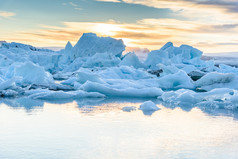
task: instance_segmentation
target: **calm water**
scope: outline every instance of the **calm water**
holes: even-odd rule
[[[161,109],[153,113],[144,113],[140,110],[129,112],[124,112],[120,109],[125,106],[138,106],[146,100],[128,100],[122,99],[100,100],[95,100],[91,99],[75,101],[37,101],[24,98],[12,100],[8,99],[2,99],[0,107],[0,159],[136,159],[197,159],[238,159],[238,122],[237,120],[238,112],[219,109],[205,109],[189,107],[169,107],[158,105]]]

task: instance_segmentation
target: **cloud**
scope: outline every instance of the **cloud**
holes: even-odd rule
[[[11,17],[16,15],[16,14],[12,12],[0,11],[0,17],[7,18]]]
[[[77,8],[73,8],[76,10],[84,10],[81,8],[75,7]]]
[[[82,8],[78,7],[78,4],[71,2],[67,2],[69,3],[62,3],[62,5],[67,6],[68,5],[72,7],[76,10],[80,11],[83,10]]]
[[[122,31],[118,31],[113,37],[117,38],[121,38],[124,39],[122,38],[138,39],[147,39],[145,38],[152,39],[158,39],[156,38],[163,39],[168,39],[168,38],[173,36],[171,35],[165,35],[157,33],[153,34],[149,34],[145,32],[136,32]]]
[[[215,0],[217,1],[211,0],[206,0],[202,1],[200,0],[196,0],[195,3],[200,4],[206,5],[209,6],[214,6],[218,7],[223,8],[229,12],[233,12],[238,13],[238,2],[235,0]]]
[[[124,23],[112,21],[102,22],[63,22],[63,26],[50,26],[42,25],[40,30],[29,31],[25,32],[18,32],[18,35],[32,40],[38,39],[41,44],[47,45],[63,46],[68,40],[75,44],[83,32],[94,32],[101,36],[110,36],[116,38],[122,38],[127,45],[133,47],[140,47],[152,49],[159,49],[166,41],[171,41],[175,43],[175,45],[188,44],[200,48],[206,52],[214,52],[226,49],[230,51],[238,50],[238,46],[235,45],[238,40],[238,9],[236,9],[238,3],[234,0],[192,0],[194,1],[188,0],[94,0],[96,1],[137,4],[143,5],[156,8],[167,8],[177,14],[174,17],[169,19],[156,19],[152,18],[148,19],[142,19],[134,23]],[[82,10],[77,4],[68,1],[67,5],[69,5],[75,9]]]
[[[123,3],[136,4],[142,5],[155,8],[163,8],[172,10],[177,17],[181,18],[185,18],[189,20],[200,21],[204,23],[213,24],[235,23],[237,21],[238,17],[238,2],[235,0],[181,0],[122,0]],[[109,1],[114,2],[114,0],[106,0]]]
[[[215,25],[205,24],[200,22],[188,21],[173,19],[145,19],[141,20],[136,23],[122,23],[113,21],[103,22],[63,22],[63,26],[53,26],[41,25],[41,29],[30,32],[19,32],[18,35],[19,36],[36,41],[35,38],[43,46],[63,46],[67,41],[71,41],[74,45],[81,35],[86,32],[92,32],[96,33],[100,36],[109,36],[123,40],[127,46],[133,47],[137,47],[148,48],[151,50],[158,49],[167,42],[170,41],[174,42],[175,45],[188,44],[197,47],[206,52],[216,52],[215,50],[219,51],[225,49],[231,51],[238,50],[238,46],[235,45],[238,40],[238,25],[234,24]]]
[[[74,7],[77,7],[78,5],[72,2],[69,2],[70,5]]]
[[[95,1],[105,2],[109,2],[120,3],[122,1],[118,0],[97,0]]]
[[[31,41],[40,45],[63,46],[67,41],[71,41],[72,43],[76,43],[79,37],[85,32],[94,32],[101,36],[110,36],[116,38],[122,38],[128,46],[137,47],[149,48],[150,50],[159,48],[168,41],[173,41],[175,45],[188,44],[197,47],[206,52],[212,52],[231,51],[238,50],[238,45],[236,45],[238,41],[238,2],[235,0],[189,0],[94,0],[96,1],[107,2],[126,3],[143,5],[156,8],[166,8],[175,13],[173,18],[167,19],[153,19],[155,18],[142,19],[134,23],[122,23],[111,20],[104,22],[62,22],[62,26],[53,26],[41,25],[39,30],[25,31],[21,31],[11,36],[17,39],[23,38],[28,41]],[[81,10],[80,6],[69,1],[62,5],[67,5],[74,9]],[[14,15],[14,13],[10,14],[3,14],[7,17],[6,15]]]
[[[124,0],[122,1],[126,3],[139,4],[157,8],[170,8],[175,11],[193,8],[201,8],[203,7],[207,9],[210,8],[220,8],[224,9],[229,12],[234,12],[238,13],[238,1],[234,0]],[[111,0],[107,0],[109,1]]]
[[[235,43],[234,41],[233,43],[231,42],[229,43],[216,43],[216,45],[229,45],[227,46],[231,45],[229,46],[233,45],[236,45],[237,47],[238,43],[238,42]]]

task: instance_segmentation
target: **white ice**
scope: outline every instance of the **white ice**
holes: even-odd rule
[[[237,108],[238,98],[238,83],[238,68],[225,64],[221,64],[217,66],[213,60],[202,60],[202,51],[191,46],[183,45],[176,47],[170,42],[166,43],[161,49],[150,51],[145,61],[142,61],[134,52],[123,53],[125,46],[122,40],[114,39],[110,37],[99,37],[93,33],[85,33],[80,39],[74,47],[69,41],[65,48],[59,51],[54,51],[46,49],[42,49],[28,45],[13,42],[9,43],[2,41],[0,47],[0,95],[4,97],[27,96],[36,99],[55,99],[97,97],[105,97],[109,98],[114,97],[133,98],[158,98],[163,102],[182,105],[208,105],[212,102],[220,107],[222,104],[226,108],[232,109]]]

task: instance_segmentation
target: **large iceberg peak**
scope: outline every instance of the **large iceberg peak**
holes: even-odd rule
[[[159,50],[165,50],[170,47],[173,47],[173,43],[172,42],[168,42]]]
[[[72,61],[79,57],[90,57],[97,53],[104,53],[106,52],[118,57],[121,57],[122,53],[125,49],[125,46],[122,40],[118,40],[110,37],[98,37],[96,34],[92,33],[84,33],[75,46],[74,46],[70,56],[70,60]]]
[[[65,47],[65,52],[67,52],[71,51],[73,47],[71,43],[70,42],[69,40]]]

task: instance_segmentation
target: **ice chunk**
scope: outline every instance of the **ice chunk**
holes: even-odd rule
[[[76,77],[72,77],[66,80],[61,82],[61,84],[66,85],[73,86],[76,81],[77,83],[78,78]]]
[[[50,91],[47,89],[37,88],[39,89],[33,89],[25,91],[24,95],[29,96],[35,94],[37,94],[46,93]]]
[[[86,92],[81,90],[73,91],[63,92],[65,91],[56,91],[44,90],[40,90],[37,92],[31,92],[32,94],[28,97],[35,99],[62,99],[75,98],[73,99],[80,98],[104,98],[105,96],[105,95],[95,92]],[[29,95],[29,92],[28,93]]]
[[[115,56],[110,53],[106,53],[108,52],[104,53],[98,53],[94,54],[91,58],[87,58],[86,62],[84,63],[83,63],[82,67],[90,68],[99,67],[111,67],[118,66],[121,61],[120,58]]]
[[[60,91],[53,91],[47,90],[49,91],[45,91],[38,93],[30,95],[29,98],[38,99],[62,99],[69,98],[73,98],[74,95],[72,93]]]
[[[181,45],[180,48],[182,51],[182,55],[183,53],[182,57],[185,58],[191,59],[196,58],[201,58],[202,54],[202,51],[201,51],[197,49],[192,47],[193,46],[185,45]]]
[[[187,90],[179,94],[176,100],[178,100],[180,105],[189,105],[194,104],[198,102],[198,100],[194,94],[191,90]]]
[[[77,72],[76,76],[77,80],[76,81],[82,84],[88,81],[90,81],[100,83],[104,83],[104,82],[97,74],[93,72],[89,69],[81,69]]]
[[[196,94],[197,97],[204,101],[204,100],[211,101],[223,101],[230,100],[233,95],[234,95],[234,91],[233,89],[225,88],[216,88],[212,90],[207,92],[199,93]]]
[[[168,65],[158,64],[157,66],[161,71],[162,69],[162,73],[159,75],[162,76],[170,74],[174,74],[178,72],[179,72],[180,68],[179,70],[175,65],[171,64],[173,65]]]
[[[14,63],[19,62],[23,63],[27,62],[31,62],[39,65],[44,67],[44,69],[51,72],[55,72],[58,71],[58,61],[61,54],[55,52],[51,50],[45,49],[41,49],[28,45],[17,43],[4,43],[3,47],[0,48],[0,58],[1,66],[8,66]]]
[[[145,94],[145,90],[151,94],[144,96],[151,96],[155,97],[158,96],[158,93],[154,93],[153,89],[154,90],[158,90],[158,84],[155,78],[155,76],[149,74],[144,70],[140,70],[130,67],[126,66],[123,66],[119,67],[115,67],[104,69],[88,69],[82,68],[73,74],[75,74],[75,77],[70,78],[62,83],[62,84],[70,86],[74,86],[74,89],[78,90],[79,89],[84,89],[87,91],[100,92],[103,94],[107,93],[105,94],[108,96],[125,96],[123,97],[127,96],[122,94],[124,91],[127,95],[126,90],[126,88],[131,88],[127,90],[132,91],[127,94],[131,94],[130,96],[139,96],[143,97],[143,94]],[[138,90],[143,92],[138,94],[140,95],[135,95],[138,93],[136,92],[132,92]],[[92,85],[86,84],[84,84],[90,81]],[[110,94],[110,90],[112,90],[112,94]],[[149,89],[153,90],[149,92]],[[94,89],[94,91],[92,90],[90,89]]]
[[[193,89],[194,87],[193,81],[191,79],[184,71],[180,70],[180,71],[174,74],[170,74],[162,77],[161,78],[160,77],[158,81],[160,88],[165,89],[177,89],[182,88]]]
[[[63,71],[66,72],[72,72],[76,71],[81,68],[87,68],[104,67],[113,67],[118,66],[121,61],[120,58],[119,58],[115,56],[110,53],[97,53],[90,57],[80,57],[76,59],[70,64],[66,65],[61,65],[65,67]]]
[[[110,53],[115,56],[120,57],[121,57],[122,53],[125,49],[125,45],[124,45],[122,40],[117,40],[110,37],[98,37],[96,34],[92,33],[84,33],[80,39],[74,47],[70,55],[71,62],[73,60],[79,57],[90,57],[97,53],[106,53],[104,52]]]
[[[172,64],[169,62],[169,58],[167,53],[163,51],[159,50],[154,50],[156,51],[151,51],[148,55],[146,61],[145,60],[145,65],[149,68],[153,70],[160,69],[157,67],[158,66],[156,65],[161,63],[167,65]]]
[[[190,46],[186,45],[182,45],[179,47],[174,47],[172,43],[170,42],[166,44],[159,50],[155,50],[150,52],[145,62],[146,65],[151,69],[158,69],[157,64],[171,65],[172,64],[189,64],[199,66],[204,65],[206,66],[207,64],[200,59],[202,55],[202,52],[199,50]]]
[[[238,68],[237,67],[233,67],[228,65],[222,64],[220,64],[219,67],[218,72],[223,73],[233,73],[237,75],[238,75]]]
[[[156,111],[160,109],[156,106],[156,104],[151,101],[147,101],[145,102],[142,104],[141,104],[139,109],[145,111]]]
[[[165,102],[170,104],[174,106],[177,105],[191,105],[195,104],[201,100],[199,99],[198,99],[195,92],[191,90],[183,89],[179,89],[181,90],[174,91],[164,92],[160,98]]]
[[[48,52],[39,52],[35,53],[33,52],[29,52],[29,60],[26,61],[30,61],[43,67],[44,67],[45,70],[51,72],[51,73],[55,73],[55,72],[59,71],[60,67],[58,66],[58,62],[61,56],[60,54],[53,52],[49,54]]]
[[[55,83],[54,82],[52,75],[44,70],[44,68],[30,62],[25,62],[27,63],[23,63],[17,64],[10,68],[9,69],[6,77],[9,78],[17,77],[21,77],[22,79],[21,83],[26,85],[33,84],[47,86],[49,86]]]
[[[15,86],[15,83],[16,79],[14,78],[10,79],[5,80],[1,79],[0,86],[0,90],[5,90]]]
[[[226,73],[210,72],[212,73],[208,73],[201,78],[195,82],[196,87],[200,87],[205,90],[211,90],[215,88],[231,88],[238,89],[238,85],[236,81],[238,80],[237,76],[235,76],[235,74],[230,73]]]
[[[223,88],[216,88],[218,89],[214,89],[208,92],[200,92],[198,93],[191,90],[182,89],[175,91],[164,92],[160,98],[165,102],[170,104],[173,105],[189,105],[191,106],[195,104],[200,103],[204,101],[221,101],[225,102],[230,101],[233,97],[234,91],[233,89]]]
[[[127,88],[121,87],[120,89],[118,88],[113,88],[113,86],[87,81],[87,82],[83,84],[80,88],[85,91],[90,92],[98,92],[104,94],[109,97],[132,97],[143,98],[147,98],[151,97],[151,98],[160,96],[163,92],[160,88],[153,87],[143,88],[135,88],[131,87]]]
[[[97,73],[103,78],[108,79],[129,79],[138,80],[154,78],[155,76],[150,74],[143,69],[136,69],[132,67],[125,66],[122,66],[118,67],[114,67],[108,68]]]
[[[40,51],[49,52],[53,52],[52,50],[46,49],[42,49],[34,47],[30,45],[23,44],[14,42],[10,43],[2,43],[2,48],[4,48],[11,49],[9,48],[22,49],[28,51]]]
[[[12,89],[8,90],[4,90],[0,91],[0,95],[4,97],[16,97],[18,94],[18,92],[14,90],[10,90]]]
[[[135,53],[130,53],[126,54],[122,61],[121,60],[120,66],[124,65],[127,66],[131,66],[135,68],[146,68],[146,66],[142,63],[141,63],[139,59],[136,55]]]
[[[188,64],[179,64],[175,65],[176,67],[183,70],[187,73],[189,73],[195,71],[199,71],[194,65]]]

